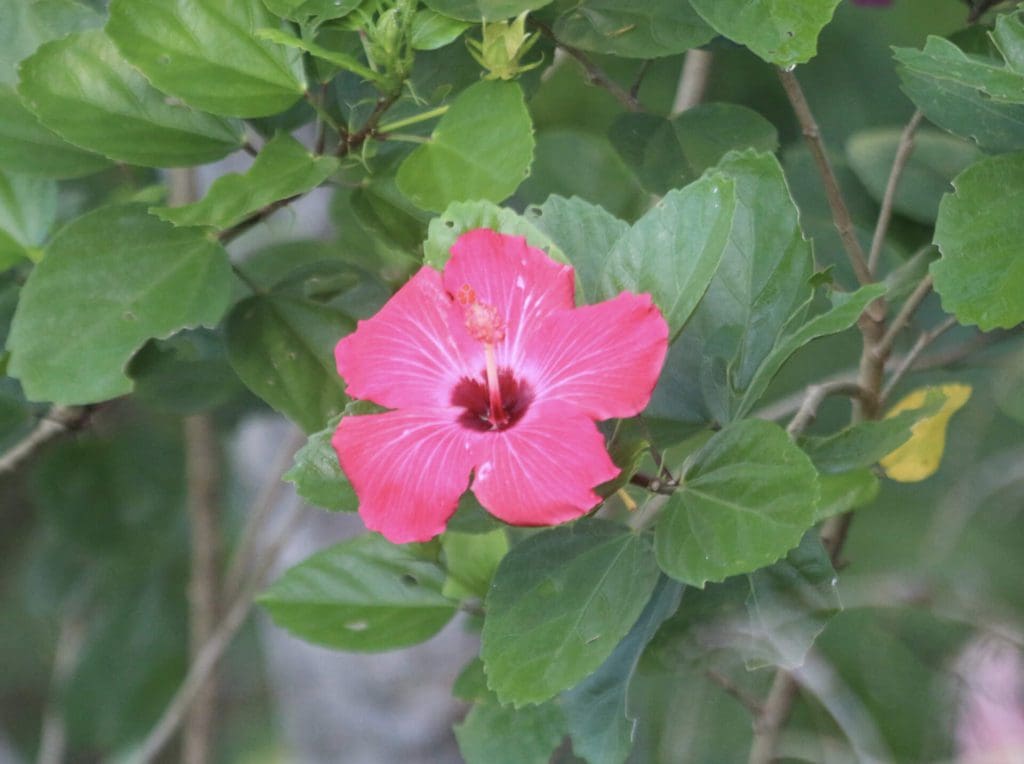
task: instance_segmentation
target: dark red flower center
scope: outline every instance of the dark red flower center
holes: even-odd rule
[[[515,377],[509,368],[501,368],[498,373],[498,383],[502,410],[496,417],[491,408],[491,396],[488,388],[486,371],[482,371],[478,378],[474,379],[466,377],[462,378],[452,390],[451,401],[452,405],[464,408],[464,413],[459,416],[459,423],[471,429],[482,431],[504,430],[514,425],[526,412],[534,397],[532,389],[528,383]]]

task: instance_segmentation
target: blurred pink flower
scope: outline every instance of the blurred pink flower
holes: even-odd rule
[[[959,672],[966,681],[959,707],[956,729],[958,760],[961,764],[1021,764],[1024,760],[1024,663],[1018,650],[1013,646],[1001,641],[983,639],[974,641],[965,651],[959,662]]]
[[[593,488],[618,474],[594,421],[636,415],[647,405],[667,352],[668,325],[649,295],[624,294],[599,304],[574,308],[574,270],[526,244],[525,239],[477,228],[458,237],[443,273],[425,266],[372,317],[336,345],[336,362],[351,395],[395,410],[383,414],[343,417],[332,441],[341,465],[360,500],[360,513],[366,525],[396,543],[427,540],[442,532],[472,474],[472,491],[488,512],[513,525],[552,525],[579,517],[601,501]]]

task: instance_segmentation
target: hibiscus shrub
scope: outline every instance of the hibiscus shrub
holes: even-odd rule
[[[1024,348],[1024,17],[1014,2],[766,0],[0,0],[0,323],[5,343],[0,403],[5,481],[1,649],[0,746],[60,755],[156,757],[183,723],[185,761],[206,762],[222,715],[211,702],[217,663],[255,599],[276,625],[307,641],[346,651],[386,651],[426,641],[454,619],[480,636],[480,650],[453,685],[470,710],[453,732],[469,763],[835,760],[926,761],[985,754],[985,672],[976,671],[967,703],[950,674],[974,634],[1022,643]],[[260,544],[282,476],[307,503],[360,516],[366,532],[317,553],[267,583],[281,544]],[[218,452],[251,412],[273,409],[304,432],[300,442],[268,444],[267,494],[238,514],[223,499],[240,493]],[[1020,745],[1021,709],[1007,699],[999,745]],[[1019,665],[1004,644],[999,665]]]

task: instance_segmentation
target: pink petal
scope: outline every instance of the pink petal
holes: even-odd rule
[[[530,333],[525,344],[525,363],[521,371],[533,381],[538,398],[568,401],[595,420],[632,416],[643,410],[647,405],[663,365],[668,345],[668,325],[649,295],[623,293],[616,298],[597,304],[551,314],[536,331]]]
[[[599,503],[600,497],[593,491],[594,487],[615,477],[619,472],[605,449],[604,438],[590,419],[573,406],[557,401],[535,401],[520,421],[505,431],[479,433],[480,459],[476,468],[472,489],[486,510],[508,523],[520,525],[552,525],[579,517]]]
[[[439,272],[425,266],[386,303],[375,316],[359,323],[355,332],[342,339],[336,346],[335,357],[339,374],[346,380],[348,395],[391,408],[414,406],[448,406],[451,390],[461,377],[477,375],[484,364],[482,346],[468,337],[462,328],[453,335],[452,326],[461,327],[465,320],[461,311],[444,291]]]
[[[476,229],[461,235],[451,249],[452,255],[444,270],[444,287],[454,295],[464,284],[472,287],[479,301],[494,306],[506,326],[505,340],[497,346],[498,365],[516,367],[521,356],[521,346],[524,332],[553,310],[571,308],[574,304],[574,272],[570,266],[555,262],[542,251],[527,245],[524,237],[501,234],[487,229]]]
[[[457,408],[400,410],[374,415],[344,417],[332,439],[341,466],[359,499],[359,512],[368,528],[379,532],[394,543],[426,541],[443,532],[447,521],[454,512],[460,496],[468,486],[470,472],[476,460],[476,451],[470,432],[456,423],[462,410]]]

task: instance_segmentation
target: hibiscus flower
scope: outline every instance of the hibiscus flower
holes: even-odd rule
[[[424,266],[379,311],[336,345],[336,363],[352,397],[368,400],[393,410],[384,413],[343,418],[332,440],[341,466],[356,492],[365,524],[395,543],[426,541],[442,532],[468,484],[483,507],[499,519],[514,525],[552,525],[579,517],[600,503],[594,487],[618,475],[595,421],[636,415],[646,406],[664,362],[668,333],[667,323],[649,296],[626,293],[596,305],[574,307],[574,271],[518,238],[479,228],[459,236],[443,273]]]

